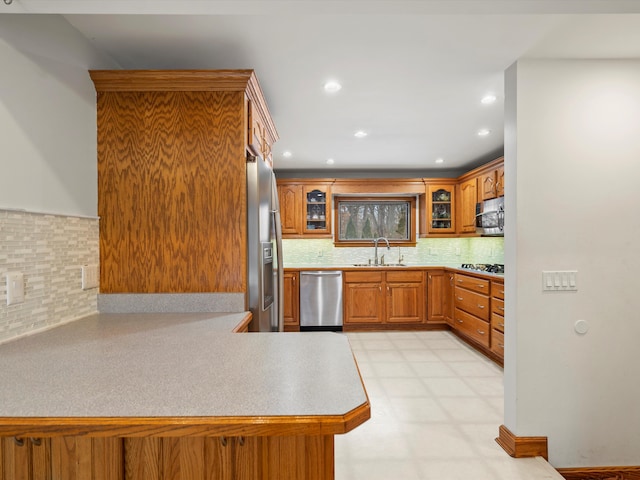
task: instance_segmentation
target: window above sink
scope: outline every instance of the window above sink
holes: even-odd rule
[[[406,197],[371,196],[361,197],[347,196],[343,197],[335,196],[334,201],[336,222],[334,242],[336,246],[370,246],[376,238],[385,237],[392,246],[416,246],[416,197]]]

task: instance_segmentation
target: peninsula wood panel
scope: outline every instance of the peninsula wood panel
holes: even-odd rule
[[[240,92],[98,92],[98,206],[100,230],[101,293],[241,292],[246,290],[246,210],[244,93]]]
[[[119,438],[60,437],[54,437],[50,439],[51,445],[51,470],[53,479],[78,480],[90,479],[95,480],[123,480],[124,476],[123,457],[123,440]]]

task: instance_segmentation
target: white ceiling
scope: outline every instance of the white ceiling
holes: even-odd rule
[[[521,57],[640,58],[640,1],[507,0],[495,1],[473,0],[364,1],[352,0],[242,1],[190,0],[74,0],[15,0],[0,11],[19,13],[61,13],[80,32],[125,69],[184,69],[255,68],[280,136],[274,148],[274,164],[278,170],[311,170],[344,169],[431,172],[465,169],[501,154],[503,142],[503,71]],[[344,87],[337,94],[327,95],[321,87],[329,79],[338,79]],[[480,98],[491,91],[499,97],[493,105],[481,105]],[[364,139],[356,139],[352,134],[361,128],[370,134]],[[483,139],[476,134],[481,127],[491,129],[491,134]],[[294,154],[289,160],[281,155],[287,149]],[[325,162],[329,157],[336,161],[330,168]],[[442,165],[434,164],[436,157],[446,160]]]

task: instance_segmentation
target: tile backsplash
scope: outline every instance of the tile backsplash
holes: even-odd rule
[[[470,237],[468,238],[455,238],[419,239],[416,247],[393,247],[388,251],[383,243],[379,245],[379,255],[385,254],[385,263],[398,263],[399,254],[403,257],[402,263],[409,265],[431,265],[454,266],[464,263],[504,263],[504,237]],[[374,247],[334,247],[332,239],[284,239],[283,244],[283,257],[285,267],[308,266],[337,266],[350,265],[356,263],[366,263],[374,257]]]
[[[82,291],[81,265],[99,265],[99,219],[35,213],[0,209],[0,343],[37,331],[53,327],[97,312],[97,288]],[[25,302],[7,306],[7,288],[6,273],[21,272],[24,276]]]

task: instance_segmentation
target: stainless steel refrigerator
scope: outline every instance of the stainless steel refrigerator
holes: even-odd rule
[[[282,239],[279,206],[275,176],[272,170],[260,157],[248,156],[246,167],[247,193],[248,273],[248,307],[253,316],[249,329],[253,331],[283,331],[283,282]]]

